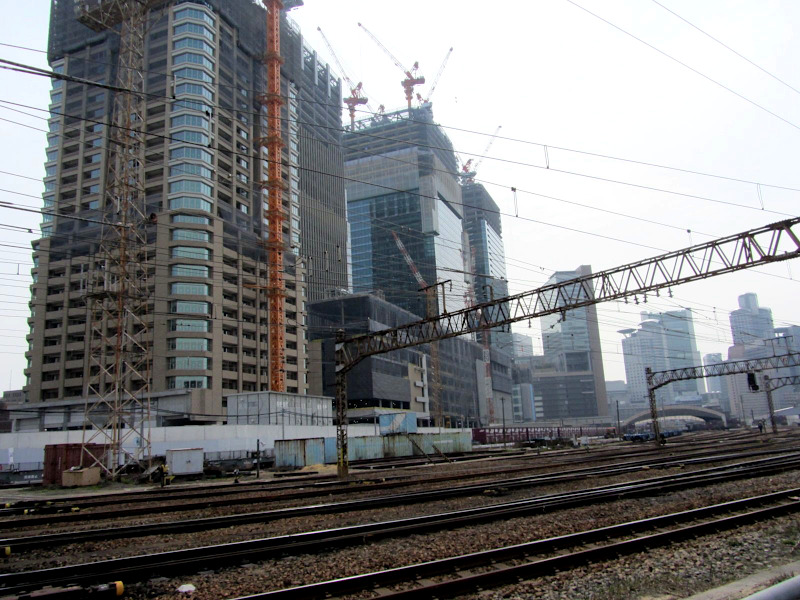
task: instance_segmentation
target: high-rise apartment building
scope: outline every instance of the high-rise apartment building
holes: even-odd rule
[[[606,416],[608,411],[602,355],[596,309],[594,305],[568,310],[561,314],[547,315],[541,319],[542,336],[544,356],[552,362],[558,372],[573,374],[582,373],[584,377],[593,380],[588,388],[584,385],[581,392],[568,395],[567,400],[571,406],[568,412],[572,416]],[[557,271],[547,280],[546,285],[560,283],[581,277],[591,275],[591,266],[582,265],[573,271]]]
[[[191,420],[219,419],[223,394],[269,388],[269,325],[265,284],[269,268],[264,240],[267,231],[266,152],[258,141],[267,135],[266,112],[258,97],[266,91],[263,61],[266,44],[266,13],[259,4],[245,0],[184,0],[157,7],[149,13],[144,49],[142,132],[141,164],[136,166],[147,212],[156,215],[157,223],[149,228],[146,249],[132,260],[145,260],[149,283],[146,320],[151,350],[151,393],[189,389],[193,398]],[[98,251],[102,230],[98,222],[107,216],[114,202],[104,193],[108,184],[113,91],[80,83],[54,80],[45,167],[43,237],[33,243],[33,279],[26,391],[31,401],[85,397],[89,379],[103,376],[88,361],[91,320],[87,298],[102,277],[104,266]],[[340,82],[307,44],[295,24],[281,16],[283,118],[284,252],[286,341],[285,356],[286,391],[306,392],[305,301],[324,296],[327,289],[347,288],[346,225],[340,142]],[[95,33],[77,21],[73,2],[52,0],[48,59],[55,72],[110,85],[116,82],[119,36],[114,32]]]

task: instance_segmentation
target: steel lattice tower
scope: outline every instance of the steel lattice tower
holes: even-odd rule
[[[116,86],[109,135],[108,169],[102,219],[103,225],[87,300],[91,313],[90,361],[91,373],[85,389],[86,398],[83,437],[83,461],[101,466],[108,477],[115,478],[128,462],[139,462],[150,457],[150,417],[151,341],[149,337],[149,306],[147,227],[155,224],[155,217],[147,214],[142,174],[144,143],[142,128],[144,45],[147,16],[153,0],[77,0],[76,5],[79,21],[94,30],[103,31],[120,26]],[[103,444],[105,452],[90,451],[86,446],[90,444]]]

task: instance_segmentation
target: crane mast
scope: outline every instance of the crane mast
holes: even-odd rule
[[[268,221],[268,236],[265,243],[267,250],[267,289],[269,322],[269,384],[272,391],[285,391],[285,282],[283,276],[284,254],[283,225],[285,218],[283,206],[283,194],[286,187],[281,175],[283,150],[281,108],[283,101],[280,70],[282,62],[280,40],[280,14],[284,7],[282,0],[262,0],[266,11],[266,53],[263,61],[266,69],[267,91],[258,98],[267,109],[267,136],[258,140],[259,146],[267,148],[267,179],[260,182],[260,186],[267,189],[267,208],[264,215]]]

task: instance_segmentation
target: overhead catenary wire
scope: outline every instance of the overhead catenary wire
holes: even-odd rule
[[[546,142],[527,140],[510,136],[499,135],[495,132],[483,132],[451,125],[421,121],[408,117],[404,121],[430,127],[438,127],[449,130],[486,137],[495,137],[500,140],[558,150],[564,152],[600,158],[618,162],[622,162],[705,177],[790,191],[800,192],[800,188],[729,176],[650,162],[591,151],[577,149]],[[48,51],[19,45],[4,43],[0,43],[0,46],[15,48],[44,54]],[[341,109],[342,105],[329,103],[303,97],[302,102]],[[365,109],[356,109],[356,111],[374,117],[381,117],[382,113]],[[86,62],[109,65],[113,63],[96,59],[84,58]],[[173,75],[161,71],[145,70],[144,73],[159,74],[168,77]],[[233,85],[216,82],[214,87],[226,87],[234,89]],[[245,114],[256,115],[260,113],[239,110]],[[478,158],[482,156],[472,153],[465,153]],[[247,89],[252,92],[259,92],[251,87]],[[282,96],[283,100],[288,100],[289,96]],[[495,160],[491,157],[482,157]],[[352,132],[358,134],[362,132]]]
[[[659,192],[724,204],[752,210],[757,208],[750,206],[686,193],[638,184],[571,171],[552,168],[550,165],[546,166],[518,161],[474,154],[475,158],[482,158],[534,168],[541,169],[551,172],[560,173],[568,175],[593,179],[606,182]],[[330,129],[339,132],[345,132],[354,135],[364,136],[376,139],[380,139],[407,144],[411,146],[424,147],[431,149],[453,150],[430,145],[420,144],[378,135],[364,131],[351,131],[338,127],[333,127],[327,126],[317,123],[309,123],[297,120],[298,123],[303,124],[320,129]],[[33,71],[27,74],[45,76],[49,76],[58,79],[69,77],[65,75],[53,73],[45,70],[32,67]],[[169,102],[181,102],[170,97],[156,94],[148,93],[147,96],[165,100]],[[76,83],[80,83],[86,85],[95,85],[92,81],[79,78],[72,78],[77,80]],[[261,116],[260,113],[239,109],[238,112],[255,116]],[[488,182],[484,182],[490,185],[497,185],[507,189],[511,189],[507,185]],[[204,99],[203,103],[210,106],[219,109],[220,107]],[[781,189],[794,189],[780,186],[771,186],[767,184],[760,184],[769,187],[781,187]],[[785,216],[791,216],[786,213],[782,213],[778,211],[768,211]],[[217,87],[224,85],[219,82],[211,85]],[[106,84],[96,84],[100,87],[107,87]],[[93,121],[102,124],[106,124],[102,121]],[[429,127],[436,124],[426,123]],[[166,77],[173,75],[162,74]],[[551,145],[550,148],[559,148]],[[190,78],[185,81],[193,81]],[[525,190],[519,190],[526,194]],[[0,59],[1,64],[4,59]],[[45,110],[36,108],[35,110]],[[597,153],[596,156],[602,156]],[[509,212],[508,216],[512,216]],[[418,121],[409,120],[414,122]],[[91,121],[91,119],[85,119]]]

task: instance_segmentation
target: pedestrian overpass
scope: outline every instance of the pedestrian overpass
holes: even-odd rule
[[[710,425],[720,427],[727,426],[727,422],[725,414],[719,411],[698,406],[682,404],[675,405],[666,405],[658,408],[658,417],[675,417],[690,416],[702,419]],[[648,408],[621,421],[621,428],[623,432],[635,423],[639,421],[650,421],[652,416]]]

